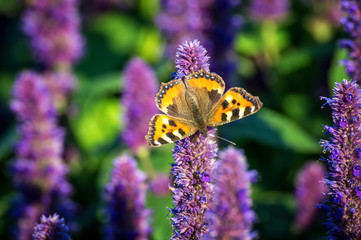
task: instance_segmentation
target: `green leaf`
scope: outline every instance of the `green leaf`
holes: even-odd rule
[[[282,58],[277,62],[276,66],[278,70],[281,74],[286,74],[297,71],[308,66],[310,63],[312,59],[310,55],[307,51],[303,51],[301,49],[289,51],[282,55]]]
[[[140,0],[139,2],[139,6],[141,14],[151,20],[153,20],[159,12],[160,4],[159,0]]]
[[[328,78],[329,85],[329,89],[331,94],[336,82],[342,82],[343,79],[350,79],[348,75],[347,75],[345,71],[345,67],[340,64],[340,61],[348,58],[348,55],[346,50],[338,48],[336,48],[334,55],[334,56],[329,72],[329,80]]]
[[[87,100],[91,98],[96,98],[111,94],[121,92],[123,80],[122,82],[121,77],[121,72],[111,72],[109,73],[103,74],[90,79],[84,78],[80,76],[78,86],[75,91],[74,96],[75,101],[80,102]]]
[[[259,35],[252,33],[245,33],[237,36],[235,40],[235,47],[238,52],[247,56],[254,56],[260,53],[263,47],[262,46],[262,41]]]
[[[15,77],[14,75],[7,72],[0,72],[0,100],[7,104],[8,104],[11,99],[9,97],[11,94],[11,89],[14,87]]]
[[[118,99],[94,99],[94,101],[91,101],[83,106],[83,110],[78,118],[71,122],[75,135],[79,142],[82,147],[89,151],[92,151],[97,149],[118,136],[120,133],[120,118],[119,109],[120,107]]]
[[[240,74],[247,77],[251,77],[255,74],[256,70],[256,66],[255,65],[250,59],[240,56],[239,55],[238,65],[237,69]]]
[[[152,222],[153,230],[152,234],[154,240],[158,240],[169,239],[172,233],[171,226],[171,222],[168,216],[169,212],[170,211],[166,208],[168,207],[172,207],[172,198],[170,195],[166,196],[157,196],[153,194],[148,194],[147,199],[147,205],[152,209],[153,213],[153,224]]]
[[[303,120],[309,120],[308,117],[309,112],[310,112],[313,105],[312,99],[307,95],[302,93],[290,93],[286,95],[285,94],[282,104],[283,111],[294,119]]]
[[[109,13],[106,13],[99,16],[95,23],[94,27],[95,31],[96,31],[104,35],[107,39],[110,47],[114,52],[123,54],[126,53],[134,53],[136,41],[134,41],[139,36],[137,35],[139,28],[138,23],[132,18],[126,15],[122,14],[118,12],[113,12]]]
[[[18,136],[17,135],[16,129],[15,126],[11,126],[13,127],[8,128],[5,133],[1,135],[0,140],[0,159],[3,159],[3,157],[13,151],[13,147],[15,144]]]
[[[227,128],[227,132],[230,137],[230,140],[237,139],[251,139],[276,148],[289,149],[300,153],[311,154],[319,153],[321,149],[318,143],[318,139],[316,139],[303,129],[295,122],[286,116],[264,107],[254,115],[237,122],[237,124],[231,124]]]
[[[139,56],[148,62],[151,63],[157,62],[163,54],[163,50],[164,50],[161,44],[161,37],[160,33],[156,29],[148,27],[144,27],[139,30],[139,36],[137,44],[137,55]]]
[[[321,43],[324,43],[330,41],[334,34],[334,27],[329,20],[330,19],[325,18],[321,18],[318,16],[314,15],[313,14],[311,18],[306,19],[305,24],[306,29],[308,30],[315,40]]]

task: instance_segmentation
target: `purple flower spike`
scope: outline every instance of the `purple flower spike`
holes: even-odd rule
[[[59,218],[59,215],[55,214],[53,216],[45,217],[44,214],[41,218],[41,223],[36,225],[34,228],[34,232],[33,237],[34,240],[71,240],[71,238],[69,234],[68,233],[69,230],[67,226],[66,226],[63,218]]]
[[[195,41],[187,42],[187,41],[181,45],[180,44],[177,52],[175,60],[176,68],[178,69],[177,73],[179,76],[186,75],[199,70],[202,69],[209,71],[209,57],[205,48],[202,46],[198,40],[193,40]]]
[[[256,233],[252,232],[252,226],[256,219],[256,215],[252,210],[252,200],[250,196],[251,192],[251,184],[255,177],[256,172],[248,170],[247,160],[244,155],[243,151],[237,149],[233,147],[229,147],[219,153],[220,160],[217,161],[214,179],[215,183],[214,192],[214,198],[211,210],[208,215],[208,217],[210,224],[210,231],[207,239],[253,239],[256,237]]]
[[[327,229],[331,239],[361,239],[361,207],[361,200],[359,196],[360,192],[361,180],[358,174],[358,170],[360,166],[360,157],[359,153],[361,138],[361,134],[360,130],[361,120],[359,117],[361,113],[361,89],[356,83],[345,80],[341,83],[336,83],[332,99],[327,100],[332,110],[333,126],[325,126],[325,130],[329,129],[330,136],[329,140],[321,140],[321,144],[328,155],[326,159],[328,174],[326,181],[329,189],[326,202],[323,206],[327,211],[328,216]],[[342,120],[346,124],[339,124]]]
[[[233,48],[233,42],[236,35],[240,30],[243,23],[242,17],[237,13],[241,0],[201,0],[197,1],[181,0],[165,0],[161,2],[163,8],[157,19],[157,24],[164,33],[167,41],[167,47],[166,52],[168,56],[173,56],[180,42],[191,41],[194,39],[199,39],[212,57],[211,61],[212,65],[212,70],[221,75],[226,82],[234,75],[237,64],[236,58],[236,54]],[[188,72],[189,73],[200,69],[196,69]],[[203,67],[208,70],[208,66]]]
[[[251,5],[251,16],[255,19],[263,21],[264,20],[280,21],[284,18],[288,11],[289,4],[289,0],[252,0]]]
[[[208,232],[209,228],[206,220],[205,213],[209,210],[213,191],[213,184],[207,178],[213,175],[216,155],[219,148],[214,140],[215,128],[208,131],[208,136],[204,137],[200,132],[196,133],[193,137],[186,138],[175,143],[175,147],[173,151],[173,155],[175,162],[172,166],[171,170],[174,180],[171,189],[173,193],[173,209],[171,209],[172,217],[170,218],[172,222],[172,226],[174,233],[171,239],[199,239]]]
[[[150,190],[157,195],[166,195],[170,193],[169,187],[170,181],[169,176],[164,174],[159,173],[155,176],[154,176],[150,183]]]
[[[325,197],[324,193],[325,194],[328,190],[326,184],[323,180],[326,175],[326,170],[324,166],[320,163],[314,162],[308,162],[302,168],[299,172],[296,177],[295,184],[296,190],[295,192],[298,211],[295,223],[296,227],[300,230],[304,230],[313,223],[318,213],[318,204],[321,204]]]
[[[170,239],[199,239],[208,232],[209,228],[206,219],[205,213],[209,210],[212,194],[213,183],[212,182],[215,158],[218,150],[217,143],[213,140],[215,129],[209,129],[206,138],[202,133],[198,132],[192,136],[176,142],[173,152],[175,162],[172,166],[173,183],[170,188],[173,193],[173,209],[170,209],[172,215],[171,220],[174,233]],[[178,69],[177,76],[185,75],[202,68],[208,70],[209,66],[207,53],[197,40],[190,42],[186,42],[180,47],[175,60]]]
[[[51,93],[52,99],[53,97],[52,103],[55,104],[56,109],[60,109],[64,107],[65,106],[67,102],[67,98],[72,91],[73,91],[76,80],[75,81],[75,76],[70,73],[61,72],[47,72],[43,74],[43,78],[45,82]]]
[[[70,65],[82,55],[84,41],[79,32],[80,31],[79,16],[76,7],[76,0],[55,0],[51,1],[37,0],[28,1],[28,8],[25,12],[23,17],[24,31],[29,37],[34,54],[38,61],[49,67],[51,67],[63,63]]]
[[[123,77],[124,85],[124,91],[122,99],[122,103],[124,106],[124,130],[122,136],[125,143],[131,149],[133,153],[136,153],[139,148],[146,146],[146,141],[144,136],[147,134],[148,128],[149,120],[157,111],[156,105],[154,103],[154,97],[158,91],[158,86],[154,71],[142,60],[139,58],[135,58],[130,61],[126,67]]]
[[[41,214],[57,211],[67,218],[71,218],[74,210],[74,204],[69,200],[69,196],[72,190],[70,185],[66,182],[66,177],[68,170],[61,157],[63,149],[63,142],[64,134],[63,130],[56,125],[57,120],[56,115],[56,111],[52,101],[53,99],[49,89],[42,76],[29,71],[19,75],[16,81],[13,91],[13,99],[11,103],[12,110],[16,113],[19,124],[18,131],[19,129],[20,139],[16,147],[16,159],[11,168],[13,176],[13,182],[20,194],[19,206],[16,206],[19,230],[16,233],[18,239],[30,239],[30,230],[34,227],[29,222],[40,217]]]
[[[210,20],[207,14],[206,9],[210,4],[203,0],[199,1],[175,0],[163,0],[162,3],[163,10],[157,18],[157,24],[163,31],[168,40],[167,53],[168,56],[173,56],[180,42],[189,41],[196,38],[201,40],[203,42],[207,41],[206,38],[205,33],[210,27]]]
[[[347,15],[346,17],[342,17],[340,20],[341,25],[344,27],[346,33],[350,34],[351,40],[340,40],[340,47],[348,50],[349,54],[350,60],[345,60],[341,62],[345,67],[348,75],[359,84],[361,84],[361,70],[359,66],[361,65],[361,44],[360,46],[361,40],[361,2],[354,0],[341,0],[340,4],[342,9]]]
[[[106,230],[107,239],[113,240],[120,239],[147,240],[151,232],[149,224],[150,210],[145,208],[146,175],[137,168],[136,160],[129,156],[123,155],[122,157],[118,158],[114,161],[114,167],[110,181],[106,186],[105,191],[105,198],[107,205],[106,212],[109,218]]]

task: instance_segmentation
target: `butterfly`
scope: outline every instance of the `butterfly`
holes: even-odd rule
[[[214,127],[228,123],[242,118],[257,112],[263,105],[258,97],[254,97],[242,88],[236,87],[230,88],[224,95],[225,84],[222,78],[217,74],[208,72],[202,69],[200,71],[194,72],[184,77],[184,80],[180,79],[176,79],[162,84],[160,89],[156,96],[155,101],[157,106],[164,114],[155,114],[150,120],[148,132],[146,138],[148,145],[154,147],[159,146],[177,141],[192,135],[199,130],[203,135],[207,136],[207,127]]]

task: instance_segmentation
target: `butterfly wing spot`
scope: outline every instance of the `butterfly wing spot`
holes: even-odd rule
[[[262,104],[258,97],[253,96],[241,88],[231,88],[222,98],[219,104],[211,114],[209,125],[212,126],[216,126],[233,121],[240,119],[256,112],[261,108]]]
[[[177,126],[174,120],[170,120],[168,121],[170,126],[175,127]]]
[[[224,109],[226,109],[228,107],[229,103],[227,100],[224,100],[222,103],[223,110]]]
[[[240,119],[240,109],[238,108],[234,109],[232,111],[231,117],[231,121],[237,120]]]
[[[158,108],[163,112],[169,115],[173,116],[178,117],[179,114],[177,106],[180,103],[175,100],[180,100],[185,91],[185,88],[183,83],[181,79],[177,79],[171,81],[167,83],[162,83],[161,87],[159,91],[156,96],[156,101],[155,101]]]
[[[193,134],[194,134],[197,129],[193,126],[189,124],[185,121],[165,115],[161,114],[156,114],[150,121],[148,133],[146,137],[147,142],[149,146],[160,146],[164,144],[171,143],[177,141]]]
[[[206,88],[209,93],[213,90],[215,90],[222,95],[224,91],[225,85],[225,84],[222,78],[218,75],[214,73],[209,73],[202,69],[202,70],[193,73],[189,75],[185,78],[190,86],[197,88]]]

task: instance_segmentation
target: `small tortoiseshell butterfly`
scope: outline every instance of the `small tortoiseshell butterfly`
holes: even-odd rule
[[[214,73],[210,73],[202,69],[185,76],[184,81],[181,79],[176,79],[166,83],[162,83],[160,90],[156,96],[156,104],[159,109],[166,114],[156,114],[150,120],[148,133],[146,139],[149,146],[159,146],[177,141],[194,134],[199,130],[202,134],[207,135],[207,127],[214,127],[237,120],[257,112],[263,105],[259,98],[253,96],[242,88],[236,87],[231,88],[223,95],[225,87],[225,83],[221,77]]]

